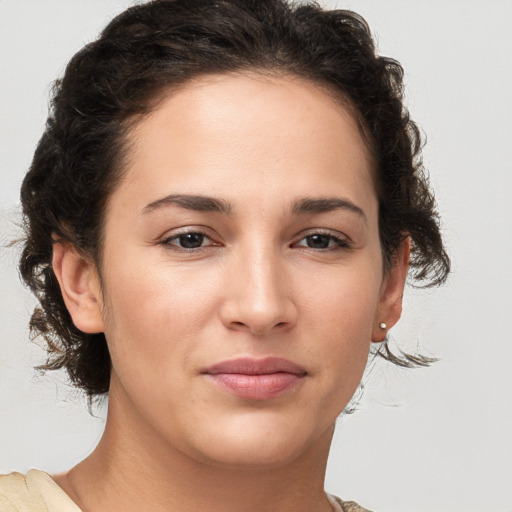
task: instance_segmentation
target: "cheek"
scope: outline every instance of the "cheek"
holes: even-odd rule
[[[308,345],[309,357],[319,361],[319,367],[324,369],[326,396],[326,407],[330,400],[337,403],[347,401],[352,395],[357,387],[366,366],[378,302],[378,294],[380,286],[380,274],[369,267],[367,272],[341,276],[337,279],[331,279],[322,293],[308,294],[308,307],[305,316],[309,318],[308,325],[309,332],[307,338],[314,341]]]
[[[371,260],[365,265],[361,265],[356,268],[342,268],[334,272],[308,279],[302,286],[302,292],[299,301],[308,316],[315,316],[318,320],[315,324],[324,334],[337,333],[343,340],[370,339],[374,318],[376,314],[382,277],[378,267]]]
[[[129,267],[118,266],[107,280],[109,288],[105,290],[107,311],[107,318],[105,332],[111,354],[114,370],[118,373],[125,373],[146,375],[146,381],[149,367],[151,372],[162,373],[161,378],[166,378],[165,374],[173,372],[173,365],[177,361],[184,361],[195,349],[199,341],[198,334],[213,317],[216,297],[216,283],[207,281],[200,273],[180,272],[160,264],[135,266],[132,261]]]

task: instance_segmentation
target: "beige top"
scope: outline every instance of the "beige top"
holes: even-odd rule
[[[0,512],[81,512],[81,510],[53,480],[47,473],[33,469],[25,475],[15,472],[8,475],[0,475]],[[344,502],[335,496],[327,495],[335,512],[369,512],[353,502]]]
[[[47,473],[33,469],[28,471],[26,475],[15,472],[8,475],[0,475],[0,512],[81,512],[81,510],[57,484],[53,480]]]

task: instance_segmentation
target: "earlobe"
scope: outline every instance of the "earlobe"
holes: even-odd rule
[[[81,256],[73,243],[59,241],[54,244],[52,264],[54,272],[59,283],[63,299],[75,325],[80,330],[87,333],[96,333],[103,332],[104,328],[102,309],[100,281],[94,264]]]
[[[384,278],[381,289],[381,293],[374,321],[372,340],[374,342],[380,342],[384,340],[389,329],[398,322],[401,315],[403,294],[408,270],[410,254],[410,238],[406,237],[393,256],[392,266]]]

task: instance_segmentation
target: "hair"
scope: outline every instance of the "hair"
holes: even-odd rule
[[[54,83],[49,116],[21,190],[25,235],[19,266],[21,277],[40,301],[29,322],[33,337],[41,336],[45,341],[49,359],[38,369],[49,370],[65,368],[73,384],[85,391],[90,399],[109,391],[111,363],[104,333],[88,334],[76,329],[65,304],[51,264],[54,240],[68,240],[83,254],[101,266],[104,213],[110,195],[122,176],[124,160],[129,149],[126,145],[127,134],[134,123],[157,106],[159,98],[201,76],[249,71],[295,76],[327,88],[347,102],[362,128],[368,146],[375,158],[379,211],[379,226],[384,265],[389,268],[398,247],[409,236],[412,244],[410,279],[420,286],[437,286],[446,279],[450,264],[442,242],[434,198],[429,188],[421,160],[422,139],[418,128],[403,105],[403,69],[396,60],[378,55],[368,25],[358,14],[344,10],[323,10],[317,3],[293,4],[283,0],[155,0],[129,8],[112,20],[95,41],[88,44],[71,59],[62,78]],[[431,360],[419,355],[393,354],[385,344],[379,354],[401,366],[425,365]]]

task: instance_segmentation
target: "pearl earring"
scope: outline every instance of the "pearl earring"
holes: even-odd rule
[[[382,330],[386,330],[387,328],[387,324],[383,322],[382,321],[379,325],[379,326]]]

